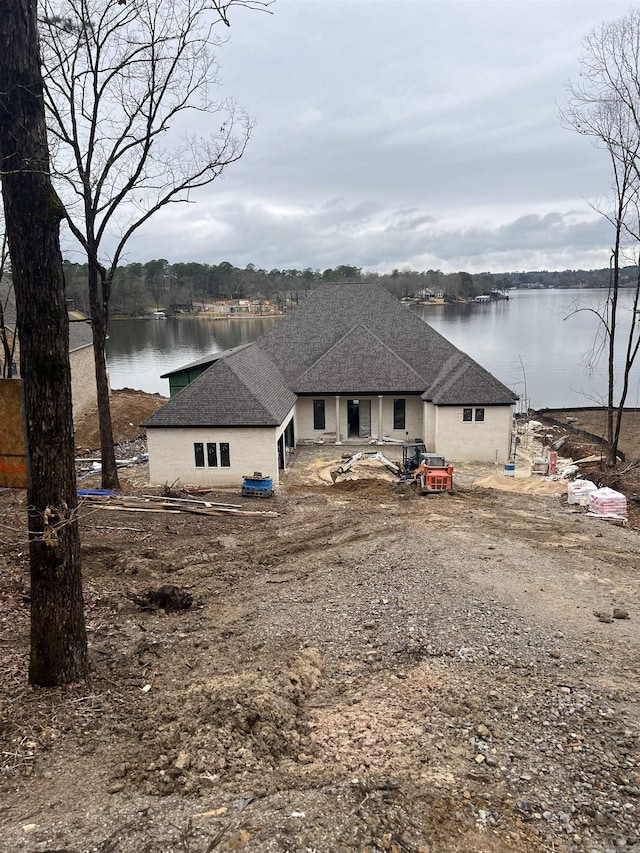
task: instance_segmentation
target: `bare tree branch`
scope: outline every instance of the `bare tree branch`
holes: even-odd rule
[[[595,145],[607,151],[611,167],[611,190],[607,206],[597,208],[613,226],[609,288],[603,308],[593,311],[598,318],[600,326],[591,353],[596,359],[606,351],[608,376],[607,419],[608,463],[615,464],[621,421],[629,387],[629,376],[640,347],[638,331],[637,310],[640,291],[640,277],[636,280],[632,318],[627,330],[622,329],[619,299],[621,263],[629,253],[638,264],[640,188],[640,11],[632,9],[623,17],[613,22],[605,22],[588,35],[584,42],[579,82],[569,85],[569,99],[559,113],[564,126],[592,139]],[[620,336],[626,353],[620,384],[616,369],[616,359]]]
[[[219,70],[213,53],[224,41],[217,33],[218,24],[229,26],[229,16],[234,7],[268,11],[272,0],[173,0],[139,0],[135,3],[106,3],[102,0],[43,0],[40,25],[49,131],[52,140],[53,178],[64,204],[67,226],[86,254],[89,274],[89,299],[92,320],[101,429],[103,487],[117,489],[117,473],[110,423],[108,389],[104,351],[112,286],[116,268],[131,236],[167,204],[191,201],[194,192],[218,179],[226,169],[244,155],[254,122],[233,101],[214,98],[219,85]],[[109,258],[104,243],[116,239]]]

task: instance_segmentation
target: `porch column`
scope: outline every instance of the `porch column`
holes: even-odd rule
[[[378,394],[378,439],[382,444],[383,436],[383,396]]]
[[[437,449],[429,447],[428,428],[428,419],[427,415],[428,411],[428,405],[426,401],[422,401],[423,410],[422,415],[422,436],[426,446],[427,450],[431,450],[435,451]]]
[[[335,395],[335,408],[336,430],[336,436],[335,445],[341,445],[339,428],[340,430],[340,399],[339,395]]]

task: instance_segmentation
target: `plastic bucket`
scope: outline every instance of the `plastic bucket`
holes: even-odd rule
[[[515,464],[505,464],[504,467],[503,474],[504,476],[515,477]]]

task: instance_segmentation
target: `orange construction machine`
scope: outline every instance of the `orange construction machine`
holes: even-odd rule
[[[397,464],[386,457],[379,451],[363,451],[355,454],[343,463],[335,470],[330,472],[334,484],[340,476],[350,472],[356,463],[365,460],[379,462],[394,474],[401,480],[415,486],[419,494],[438,494],[452,490],[454,467],[446,463],[444,458],[441,454],[427,452],[423,439],[416,439],[411,443],[403,444],[403,455],[402,464]]]
[[[417,439],[412,443],[408,443],[403,446],[403,470],[404,478],[414,483],[420,494],[438,494],[452,490],[453,484],[453,475],[454,467],[446,463],[444,457],[440,454],[427,452],[423,441]]]

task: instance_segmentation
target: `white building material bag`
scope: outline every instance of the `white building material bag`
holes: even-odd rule
[[[597,490],[597,487],[592,481],[588,480],[577,479],[567,483],[567,495],[568,493],[567,503],[585,506],[589,505],[589,498],[590,494]]]
[[[608,487],[604,487],[591,492],[589,496],[589,512],[596,515],[627,516],[627,504],[626,497],[622,494]]]

